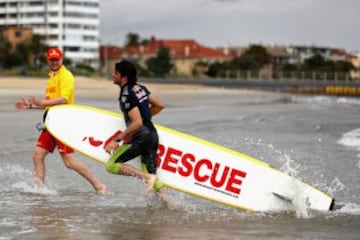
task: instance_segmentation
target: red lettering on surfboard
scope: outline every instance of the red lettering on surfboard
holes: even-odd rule
[[[224,188],[228,192],[239,195],[241,191],[241,186],[247,174],[246,172],[224,165],[218,162],[215,162],[205,158],[198,158],[192,153],[187,153],[172,147],[166,147],[161,144],[159,144],[157,160],[157,166],[164,170],[181,176],[186,178],[192,176],[193,176],[196,181],[200,183],[206,183],[215,188]]]
[[[104,146],[108,146],[106,145],[109,144],[117,135],[121,134],[121,132],[123,131],[119,130],[117,131],[108,138],[105,142]]]
[[[82,141],[84,141],[88,140],[88,141],[90,144],[91,145],[95,147],[101,146],[100,145],[104,142],[100,140],[95,140],[94,137],[84,137]]]
[[[123,131],[119,130],[117,130],[117,131],[104,141],[100,140],[96,140],[93,136],[87,136],[83,137],[82,142],[83,140],[83,142],[88,140],[88,143],[94,147],[98,147],[102,145],[104,142],[104,146],[105,146]],[[124,143],[130,140],[128,139],[124,139]]]

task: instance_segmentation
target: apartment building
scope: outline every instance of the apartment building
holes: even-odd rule
[[[49,46],[56,46],[62,49],[66,58],[68,58],[74,63],[85,63],[97,68],[99,63],[98,61],[99,43],[100,5],[99,7],[100,0],[0,0],[0,27],[32,27],[33,33],[45,36],[46,42]]]

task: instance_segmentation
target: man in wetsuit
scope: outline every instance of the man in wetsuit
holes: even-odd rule
[[[131,176],[135,176],[144,179],[148,185],[146,192],[148,195],[154,188],[165,201],[163,193],[163,185],[158,179],[156,175],[156,157],[158,145],[158,134],[152,122],[152,117],[160,112],[164,107],[161,101],[144,86],[137,83],[137,72],[135,66],[129,61],[123,60],[115,64],[115,69],[112,75],[113,83],[121,87],[119,101],[120,107],[124,115],[127,128],[122,132],[116,136],[105,146],[105,150],[110,154],[114,153],[106,165],[106,168],[110,173]],[[142,171],[126,163],[126,162],[140,155],[141,157],[142,167]],[[119,149],[119,142],[125,142]]]

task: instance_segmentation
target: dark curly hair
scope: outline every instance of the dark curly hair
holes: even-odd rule
[[[128,79],[128,83],[131,84],[136,84],[137,82],[137,72],[136,68],[133,63],[127,60],[122,60],[119,62],[115,63],[115,70],[120,73],[122,77],[127,77]]]

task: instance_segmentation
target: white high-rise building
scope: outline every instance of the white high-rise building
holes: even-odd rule
[[[96,68],[98,67],[99,59],[99,34],[100,12],[99,0],[0,0],[0,27],[14,26],[23,27],[31,27],[34,33],[42,35],[46,37],[46,43],[50,46],[55,46],[62,49],[66,58],[68,58],[74,63],[86,63]]]

